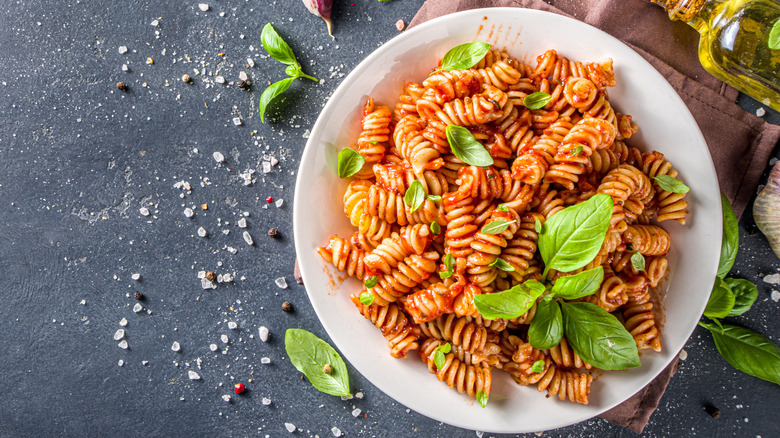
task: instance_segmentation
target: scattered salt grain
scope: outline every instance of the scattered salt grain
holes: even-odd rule
[[[281,208],[283,206],[284,202],[284,200],[280,198],[275,201],[275,204],[277,208]]]
[[[282,289],[286,289],[288,286],[285,278],[284,277],[280,277],[274,280],[276,285],[280,288]]]
[[[268,341],[269,335],[270,333],[268,328],[262,325],[259,329],[259,336],[261,340],[261,341],[266,342]]]
[[[139,210],[140,214],[144,216],[149,216],[150,212],[146,207],[141,207]]]
[[[133,308],[133,310],[136,314],[137,313],[141,312],[143,308],[140,303],[136,303]]]
[[[128,344],[126,340],[123,340],[118,343],[119,348],[124,349],[124,350],[128,349]]]
[[[773,290],[771,294],[771,296],[772,300],[776,302],[780,301],[780,292],[775,290]]]
[[[127,52],[128,50],[129,49],[125,46],[121,46],[118,48],[118,52],[121,54],[123,54]]]
[[[210,7],[209,5],[204,3],[200,3],[198,6],[200,10],[205,12],[208,11],[209,11]]]
[[[279,162],[279,160],[274,157],[271,157],[270,162],[272,166],[276,166]]]
[[[475,431],[475,433],[478,438],[482,438],[484,433],[484,432],[479,431]]]
[[[118,362],[118,366],[122,367],[124,364],[124,362],[121,358]]]
[[[253,245],[253,239],[249,232],[245,231],[243,233],[243,238],[248,245]]]
[[[358,417],[361,413],[362,412],[361,409],[357,408],[355,408],[352,412],[352,416],[354,417]]]
[[[364,395],[362,392],[357,392],[355,395],[355,397],[359,399],[363,399]]]
[[[229,339],[227,335],[223,334],[220,337],[221,341],[226,344],[229,342]]]
[[[115,333],[113,339],[116,341],[118,341],[125,337],[125,330],[123,329],[118,329]]]
[[[157,27],[159,25],[159,21],[155,19],[156,20],[151,21],[150,24],[152,26]]]
[[[225,157],[221,152],[217,151],[216,150],[213,154],[213,156],[214,160],[218,163],[222,163],[225,161]]]
[[[121,68],[123,70],[121,71],[128,72],[129,70],[129,66],[128,68],[127,64],[123,64]]]
[[[687,351],[684,349],[682,349],[679,354],[679,359],[683,361],[684,361],[687,359],[688,355]]]
[[[248,63],[246,64],[250,66],[248,67],[254,67],[255,65],[255,63],[253,59],[251,58],[247,58],[246,62]]]
[[[241,71],[239,74],[239,79],[243,81],[245,81],[249,79],[247,74],[246,73],[246,72]]]
[[[228,328],[232,330],[234,330],[238,328],[238,326],[236,322],[231,321],[229,322],[228,323]]]
[[[288,431],[288,432],[292,433],[296,430],[296,426],[294,424],[286,422],[284,425],[285,425],[285,427]]]
[[[270,398],[264,397],[263,396],[262,403],[262,404],[267,406],[271,404],[272,402]]]
[[[217,280],[220,283],[228,283],[233,282],[234,278],[233,277],[230,273],[224,273],[226,274],[222,274],[218,275]]]
[[[86,300],[84,299],[83,298],[80,302],[81,305],[86,305]]]
[[[242,218],[237,221],[237,226],[241,228],[246,228],[247,226],[247,222],[245,218]]]
[[[271,172],[272,168],[271,163],[267,161],[263,161],[265,162],[262,162],[262,172],[266,174]]]
[[[140,279],[140,274],[138,273],[134,273],[131,275],[131,279],[135,281],[139,281]]]
[[[202,289],[206,290],[211,289],[216,289],[217,285],[213,282],[205,278],[201,278],[201,283]]]
[[[238,117],[234,117],[232,120],[234,124],[234,125],[238,126],[242,124],[242,120]]]
[[[128,322],[126,318],[122,318],[119,323],[119,325],[123,327],[127,326]]]
[[[761,107],[756,110],[756,114],[758,117],[762,117],[764,116],[766,112],[764,108],[762,107]]]
[[[776,274],[771,274],[764,277],[763,281],[769,284],[780,284],[780,274],[774,273]]]
[[[538,436],[542,436],[543,435],[543,431],[536,431],[538,432],[534,432],[534,435]]]
[[[183,213],[186,217],[190,218],[194,216],[194,211],[190,208],[185,208],[183,212]]]
[[[192,370],[189,370],[188,372],[188,376],[190,380],[199,380],[201,379],[200,375],[196,372]]]
[[[228,394],[224,394],[226,395],[222,395],[222,399],[226,402],[231,402],[231,396]]]
[[[149,363],[150,362],[146,360],[142,360],[142,362],[141,360],[142,366],[147,366]]]
[[[218,350],[218,346],[215,344],[213,343],[209,345],[209,349],[213,352],[214,352]]]
[[[271,359],[268,357],[265,357],[261,358],[261,363],[264,364],[269,364],[271,363]]]
[[[233,248],[235,247],[227,246],[226,248],[228,252],[232,253],[230,254],[235,254],[237,253],[237,249]]]
[[[204,238],[207,236],[207,232],[204,227],[199,227],[199,228],[197,231],[198,236]]]
[[[215,82],[220,84],[224,84],[226,81],[224,77],[222,76],[218,76],[215,78]]]
[[[180,343],[178,342],[173,342],[172,347],[171,345],[171,350],[175,352],[179,352],[181,349]]]
[[[331,428],[331,431],[334,437],[339,437],[342,435],[342,431],[338,428],[334,426],[334,427]]]

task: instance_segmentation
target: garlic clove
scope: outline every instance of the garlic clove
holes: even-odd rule
[[[332,0],[303,0],[303,2],[307,8],[311,13],[324,19],[327,25],[328,32],[331,37],[333,37],[331,25],[331,14]]]
[[[753,208],[754,219],[758,227],[769,241],[771,247],[776,255],[780,258],[780,163],[775,165],[770,173],[766,186],[756,198]]]

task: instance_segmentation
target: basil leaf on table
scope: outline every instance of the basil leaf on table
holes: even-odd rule
[[[515,270],[513,266],[504,260],[500,258],[496,258],[496,260],[488,266],[493,266],[503,271],[510,272],[514,271]]]
[[[529,341],[533,347],[539,350],[544,350],[552,348],[559,344],[563,335],[563,320],[561,310],[559,304],[554,300],[543,300],[537,304],[536,313],[529,326],[528,333]]]
[[[447,52],[442,59],[441,71],[463,70],[471,68],[484,58],[490,49],[491,45],[483,42],[473,42],[471,43],[465,43],[454,47]]]
[[[294,53],[288,44],[282,38],[271,24],[267,23],[264,27],[261,34],[261,41],[264,48],[272,58],[284,64],[291,65],[296,64],[297,60]]]
[[[712,334],[716,347],[723,358],[735,368],[752,376],[775,383],[780,385],[780,348],[763,335],[744,328],[730,325],[723,325],[722,329],[710,324],[699,322],[701,326],[707,328]]]
[[[362,169],[366,159],[356,151],[349,148],[345,148],[340,151],[338,155],[338,166],[337,173],[340,178],[346,178],[350,177]]]
[[[773,25],[770,31],[768,39],[768,47],[773,50],[777,50],[780,49],[780,19],[778,19]]]
[[[309,79],[315,82],[319,82],[319,79],[306,74],[303,72],[300,64],[296,62],[296,63],[288,65],[288,66],[285,70],[286,74],[294,79],[301,77]]]
[[[320,391],[331,395],[347,397],[351,395],[349,387],[349,378],[346,366],[340,355],[327,343],[306,330],[291,328],[286,331],[285,338],[285,347],[287,355],[295,368],[304,373],[314,387]],[[323,370],[324,365],[329,365],[333,368],[331,374],[326,374]]]
[[[423,203],[425,199],[425,194],[424,189],[421,182],[415,179],[409,186],[405,193],[403,200],[406,206],[410,208],[411,212],[416,211]]]
[[[703,315],[712,318],[723,318],[729,315],[735,303],[735,297],[728,284],[724,282],[721,278],[716,278],[715,283]]]
[[[536,300],[544,291],[543,286],[540,290],[537,286],[522,284],[518,284],[510,289],[498,293],[474,295],[473,299],[477,310],[485,319],[493,320],[499,318],[512,319],[523,315],[532,307]]]
[[[473,134],[469,130],[464,127],[456,125],[448,125],[445,130],[448,142],[452,152],[459,159],[467,164],[482,167],[490,166],[494,164],[493,158],[483,145],[477,141]]]
[[[533,110],[540,109],[550,102],[551,98],[550,94],[542,92],[535,92],[523,98],[522,104],[527,108]]]
[[[542,231],[539,236],[538,246],[545,265],[544,278],[550,268],[562,272],[570,272],[585,266],[596,256],[604,240],[612,218],[613,202],[611,195],[599,194],[581,203],[567,207],[546,220],[542,227]]]
[[[488,235],[493,235],[501,233],[507,229],[509,225],[516,222],[515,220],[511,221],[501,220],[503,219],[499,219],[491,222],[483,227],[480,231],[480,233]]]
[[[674,193],[682,194],[686,193],[691,189],[680,181],[666,174],[662,174],[655,177],[654,178],[655,181],[662,190]]]
[[[595,304],[585,302],[565,303],[561,303],[563,316],[564,332],[568,342],[581,358],[595,367],[607,370],[619,370],[636,367],[641,365],[635,340],[617,318]]]
[[[637,271],[644,271],[646,266],[646,262],[645,258],[639,251],[633,253],[630,259],[633,268]]]
[[[758,293],[757,287],[751,282],[745,279],[727,278],[723,280],[730,288],[734,296],[735,300],[734,304],[728,316],[738,316],[749,310],[757,299]]]
[[[568,300],[576,299],[591,295],[598,291],[604,278],[604,271],[602,266],[597,267],[571,276],[563,276],[558,278],[551,289],[552,294]]]
[[[262,123],[264,123],[264,115],[269,104],[278,96],[288,89],[291,85],[294,79],[295,78],[288,78],[274,83],[266,88],[261,95],[259,101],[259,109]]]
[[[734,263],[738,249],[739,243],[739,239],[738,222],[736,216],[732,207],[725,195],[721,194],[723,222],[723,233],[721,250],[719,264],[717,274],[718,277],[724,277],[731,269]]]

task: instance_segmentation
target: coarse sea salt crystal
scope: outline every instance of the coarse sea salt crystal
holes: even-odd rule
[[[125,330],[123,329],[118,329],[115,333],[113,339],[116,341],[118,341],[125,337]]]
[[[238,250],[233,247],[227,246],[226,248],[228,252],[232,253],[230,254],[236,254]]]
[[[207,11],[211,8],[210,7],[209,5],[204,3],[200,3],[198,6],[201,11]]]
[[[475,433],[478,438],[482,438],[483,436],[483,432],[479,431],[475,431]]]
[[[234,125],[238,126],[242,124],[242,120],[238,117],[234,117],[232,120]]]
[[[766,112],[764,108],[762,107],[761,107],[756,110],[756,114],[758,117],[762,117],[764,116]]]
[[[143,308],[140,303],[136,303],[133,308],[133,311],[136,313],[142,312]]]
[[[688,355],[687,351],[684,349],[682,349],[679,354],[679,359],[683,361],[684,361],[687,359]]]
[[[271,359],[268,357],[265,357],[261,358],[261,363],[264,364],[269,364],[271,363]]]
[[[119,348],[124,349],[128,349],[128,344],[126,340],[123,340],[118,343]]]
[[[283,206],[284,202],[284,200],[280,198],[275,201],[275,204],[277,208],[281,208]]]
[[[188,372],[188,376],[190,380],[199,380],[201,379],[200,375],[196,372],[192,370],[189,370]]]
[[[226,402],[231,402],[231,395],[227,394],[223,395],[222,394],[222,399]]]
[[[337,427],[335,427],[335,426],[331,428],[331,431],[334,437],[339,437],[342,435],[342,431]]]
[[[140,279],[140,274],[138,273],[134,273],[131,275],[131,279],[135,281],[139,281]]]
[[[247,58],[246,62],[248,63],[246,64],[250,66],[248,67],[254,67],[255,65],[255,63],[253,59],[251,58]]]
[[[355,397],[359,399],[363,399],[364,395],[362,392],[357,392],[355,395]]]
[[[144,216],[148,216],[150,215],[150,211],[145,207],[141,207],[139,210],[140,214]]]
[[[224,84],[226,82],[224,77],[222,76],[217,76],[214,81],[220,84]]]
[[[220,336],[220,340],[224,343],[227,344],[229,341],[229,339],[227,335],[223,334]]]
[[[175,352],[179,352],[181,349],[180,343],[175,341],[175,343],[174,341],[171,347],[171,350]]]
[[[231,321],[229,322],[228,323],[228,328],[232,330],[234,330],[238,328],[238,326],[236,322]]]
[[[778,291],[773,290],[771,294],[771,299],[776,302],[780,301],[780,292]]]
[[[150,361],[144,360],[141,361],[141,362],[143,366],[147,366],[149,362]]]
[[[247,73],[243,71],[242,70],[239,74],[239,79],[245,81],[249,79]]]
[[[183,213],[186,217],[191,218],[194,216],[194,211],[190,208],[185,208],[183,212]]]
[[[247,226],[247,222],[245,218],[242,218],[237,221],[237,226],[240,228],[246,228]]]
[[[126,318],[122,318],[122,320],[120,320],[119,325],[124,327],[127,326],[128,322]]]
[[[122,367],[124,364],[124,362],[121,358],[118,362],[118,366]]]
[[[262,325],[259,329],[259,336],[261,340],[261,341],[266,342],[268,341],[269,335],[270,333],[268,328]]]
[[[264,397],[262,399],[262,404],[267,406],[271,404],[272,402],[270,398]]]
[[[296,426],[294,424],[287,422],[283,425],[285,425],[285,427],[288,431],[288,432],[292,433],[296,430]]]
[[[272,168],[272,167],[271,163],[267,161],[263,161],[262,164],[262,172],[266,174],[271,172]]]
[[[769,284],[780,284],[780,274],[776,273],[775,274],[771,274],[764,277],[763,281]]]
[[[128,49],[126,46],[119,46],[118,51],[121,54],[127,53]]]
[[[221,163],[225,161],[225,157],[221,152],[217,151],[216,150],[213,154],[213,156],[214,160],[218,163]]]
[[[200,238],[205,238],[208,234],[204,227],[199,227],[199,228],[197,231],[198,236],[202,237]]]
[[[280,288],[282,289],[286,289],[288,286],[285,278],[284,277],[280,277],[274,280],[276,285]]]
[[[217,351],[218,349],[218,345],[213,343],[209,345],[209,349],[213,352]]]
[[[362,412],[361,409],[357,408],[355,408],[352,412],[352,416],[354,417],[358,417],[361,413]]]
[[[243,238],[248,245],[253,245],[253,239],[249,232],[248,231],[244,231],[242,235],[243,235]]]

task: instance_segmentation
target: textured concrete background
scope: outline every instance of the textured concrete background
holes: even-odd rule
[[[315,391],[290,364],[284,352],[283,330],[298,326],[328,339],[310,306],[303,288],[295,284],[291,205],[296,169],[309,129],[330,93],[362,58],[396,34],[395,21],[409,22],[424,0],[335,2],[335,42],[326,35],[323,23],[295,0],[208,1],[212,9],[202,13],[195,1],[80,1],[28,0],[0,2],[0,298],[0,436],[286,436],[285,421],[298,426],[297,435],[329,437],[335,425],[347,436],[476,437],[475,432],[454,428],[423,417],[386,397],[355,371],[351,375],[353,391],[363,391],[364,398],[345,401]],[[708,333],[698,328],[686,347],[687,356],[643,436],[777,436],[780,432],[775,406],[780,399],[778,387],[735,371],[719,357]],[[737,322],[779,340],[778,303],[771,299],[771,286],[760,279],[780,266],[749,215],[741,220],[742,249],[734,272],[758,283],[760,296],[754,308]],[[267,58],[258,38],[265,22],[273,23],[294,49],[306,72],[324,80],[319,84],[299,79],[269,113],[271,121],[262,125],[256,107],[265,84],[284,78],[283,66]],[[543,436],[632,436],[636,435],[596,418]],[[203,291],[197,272],[202,270],[233,274],[236,281]],[[245,214],[255,246],[247,246],[236,223]],[[237,381],[247,385],[247,392],[228,403],[222,399]],[[127,350],[122,350],[112,338],[125,317]],[[242,70],[255,82],[251,93],[234,87]],[[271,330],[270,342],[261,343],[256,332],[262,324]],[[714,420],[704,411],[706,403],[719,407],[723,416]],[[133,311],[135,290],[145,295],[140,314]],[[280,239],[266,237],[269,227],[279,228]],[[281,290],[273,282],[284,276],[290,287]],[[284,300],[293,303],[292,314],[279,310]],[[753,112],[758,104],[746,98],[741,104]],[[262,162],[280,161],[265,175]],[[211,157],[216,150],[227,158],[221,165]],[[190,184],[191,192],[173,186],[182,180]],[[284,201],[281,207],[265,202],[268,196]],[[128,92],[116,90],[116,81],[126,82]],[[179,80],[185,72],[194,79],[191,85]],[[182,214],[188,206],[196,211],[191,219]],[[189,370],[197,371],[201,380],[189,380]],[[208,238],[197,237],[199,226],[208,231]],[[182,345],[180,353],[170,350],[174,340]],[[215,72],[227,79],[225,84],[216,83]],[[765,117],[778,121],[776,112]]]

